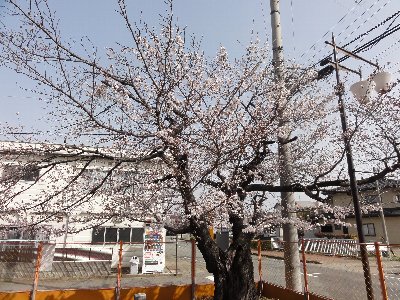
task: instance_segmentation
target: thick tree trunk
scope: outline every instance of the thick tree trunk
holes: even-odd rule
[[[257,300],[259,299],[254,279],[254,270],[251,252],[251,245],[252,235],[241,232],[241,230],[234,229],[241,226],[243,220],[239,220],[233,227],[233,240],[227,251],[222,251],[211,238],[206,224],[192,221],[192,224],[197,242],[198,247],[206,263],[207,270],[214,275],[215,290],[214,297],[215,300]]]
[[[215,287],[214,300],[254,300],[258,299],[257,289],[254,280],[253,263],[251,257],[251,253],[246,253],[248,251],[238,250],[233,258],[232,264],[229,270],[227,270],[214,274]]]
[[[227,268],[216,273],[214,273],[215,289],[214,300],[255,300],[259,299],[254,279],[253,265],[250,248],[250,245],[243,245],[238,247],[238,248],[225,264]]]

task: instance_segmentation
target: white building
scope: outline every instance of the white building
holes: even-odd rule
[[[143,189],[144,183],[150,182],[159,176],[161,163],[153,162],[137,162],[137,154],[115,149],[93,148],[75,146],[13,142],[0,142],[0,239],[24,239],[55,240],[59,242],[88,242],[97,243],[122,241],[143,242],[143,223],[139,220],[144,220],[148,213],[151,200],[161,195],[158,190]]]

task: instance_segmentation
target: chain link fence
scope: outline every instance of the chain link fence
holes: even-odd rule
[[[293,277],[293,273],[297,273],[297,282],[301,282],[301,292],[305,294],[312,293],[332,299],[343,300],[351,300],[368,299],[367,291],[376,299],[400,300],[400,245],[386,245],[369,243],[365,244],[368,254],[368,262],[366,266],[371,280],[371,285],[366,281],[364,276],[365,272],[362,260],[360,258],[360,244],[353,240],[306,239],[291,245],[298,246],[299,262],[293,269],[293,263],[290,264],[284,254],[285,243],[280,241],[260,241],[261,249],[257,252],[257,247],[253,245],[253,253],[261,256],[262,274],[262,280],[282,287],[291,288],[288,278]]]
[[[212,283],[214,278],[206,269],[205,261],[193,241],[179,236],[166,237],[165,242],[156,244],[130,243],[100,243],[96,244],[72,243],[59,244],[34,241],[0,241],[0,291],[26,291],[68,289],[84,289],[115,288],[117,292],[123,288],[160,285],[180,285]],[[281,287],[294,288],[293,282],[297,282],[298,292],[306,294],[313,293],[332,299],[345,300],[368,299],[363,267],[359,253],[360,245],[351,240],[308,239],[290,245],[298,255],[294,259],[284,254],[284,248],[290,246],[280,241],[272,239],[268,241],[252,241],[254,272],[255,281],[264,281]],[[374,299],[400,300],[400,245],[375,244],[364,244],[368,251],[368,260]],[[148,257],[148,252],[156,255]]]
[[[400,244],[396,245],[389,245],[388,247],[384,245],[380,245],[380,251],[382,254],[382,279],[384,282],[386,288],[386,292],[388,299],[392,300],[400,300]],[[381,292],[382,298],[384,297]]]

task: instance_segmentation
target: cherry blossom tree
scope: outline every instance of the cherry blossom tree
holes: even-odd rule
[[[333,91],[326,92],[316,80],[316,70],[305,70],[294,64],[286,63],[281,82],[275,81],[269,46],[257,40],[250,43],[242,57],[233,59],[222,46],[213,59],[203,53],[199,42],[174,23],[172,1],[166,1],[170,9],[161,20],[159,29],[151,28],[143,22],[138,24],[130,20],[125,1],[118,0],[119,12],[131,37],[130,44],[106,49],[106,58],[85,39],[75,43],[62,35],[56,17],[47,1],[22,1],[7,0],[8,13],[21,21],[20,29],[8,28],[5,23],[0,31],[2,65],[25,75],[37,83],[36,93],[54,105],[50,115],[62,125],[53,129],[67,138],[69,147],[41,146],[40,152],[53,154],[52,159],[36,157],[35,164],[28,162],[22,170],[2,179],[1,211],[26,212],[27,206],[16,201],[18,192],[11,187],[31,164],[52,176],[52,188],[48,189],[28,208],[38,211],[54,207],[54,213],[47,213],[45,219],[55,217],[60,209],[69,210],[84,203],[102,208],[101,212],[86,216],[81,220],[92,227],[116,216],[129,220],[144,220],[151,216],[174,233],[192,233],[215,281],[215,299],[257,299],[250,245],[253,238],[268,225],[289,223],[306,226],[300,219],[271,214],[266,207],[267,193],[300,192],[323,202],[321,194],[325,188],[349,185],[344,172],[342,136],[335,117],[337,113]],[[398,113],[399,101],[394,86],[390,93],[378,97],[376,102],[361,107],[354,102],[350,103],[352,143],[363,154],[358,156],[358,164],[373,163],[381,167],[381,173],[361,179],[360,183],[372,182],[399,168],[400,154],[398,147]],[[292,144],[292,185],[279,185],[278,146],[286,143]],[[232,239],[226,251],[220,249],[209,233],[209,226],[222,225],[231,229]],[[70,172],[63,182],[47,171],[72,162],[79,162],[81,169]],[[87,183],[85,173],[96,160],[107,161],[106,172]],[[141,164],[145,164],[150,172],[129,182],[124,176],[116,176]],[[141,197],[133,197],[130,187],[140,181]],[[61,204],[64,194],[73,199],[67,207]],[[371,144],[370,137],[383,146],[375,150]],[[382,115],[389,119],[388,126],[382,125]],[[96,195],[110,200],[93,202]],[[89,136],[91,140],[80,146],[82,139]]]

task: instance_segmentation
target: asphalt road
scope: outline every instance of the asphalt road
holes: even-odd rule
[[[360,260],[332,257],[321,256],[321,264],[307,263],[307,275],[309,291],[340,300],[355,300],[366,299],[365,285]],[[138,286],[191,284],[191,248],[190,243],[179,243],[177,260],[175,254],[175,244],[167,244],[167,250],[165,274],[159,275],[155,274],[149,275],[130,275],[124,274],[122,278],[122,288]],[[40,279],[39,284],[39,289],[69,289],[92,288],[111,288],[116,286],[116,276],[72,279]],[[284,286],[284,260],[276,258],[262,257],[262,280]],[[389,271],[385,277],[390,300],[400,300],[400,262],[389,262],[393,264],[387,266]],[[204,261],[198,249],[196,255],[196,283],[211,283],[213,279],[212,274],[207,272]],[[13,282],[0,282],[0,290],[6,291],[31,290],[32,280],[13,280]],[[375,264],[371,264],[371,269],[374,291],[376,299],[380,299],[379,278]],[[255,280],[259,279],[257,257],[253,256],[253,260],[255,268]],[[176,263],[178,267],[178,272],[176,272]]]

